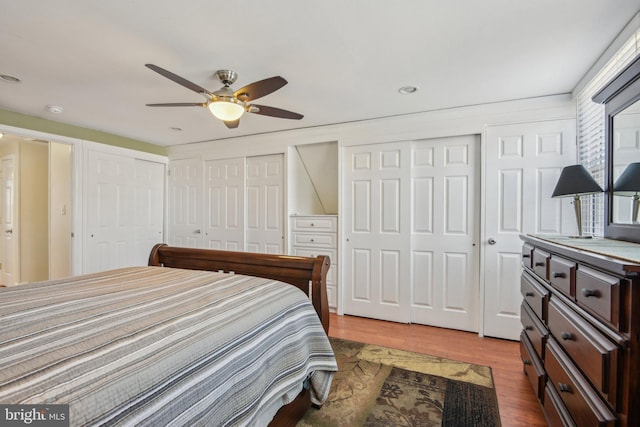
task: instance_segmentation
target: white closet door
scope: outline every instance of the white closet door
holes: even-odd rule
[[[245,250],[245,224],[244,217],[245,205],[244,200],[245,190],[245,159],[240,157],[235,159],[205,161],[204,198],[205,217],[204,236],[204,246],[214,249],[241,251]]]
[[[18,255],[19,248],[16,239],[19,234],[19,226],[16,211],[19,202],[16,193],[16,163],[14,155],[9,155],[1,158],[0,163],[0,185],[2,193],[0,197],[0,261],[1,265],[0,269],[0,284],[7,286],[11,286],[20,282],[19,274]]]
[[[137,159],[122,155],[107,153],[96,150],[88,150],[86,163],[85,224],[83,262],[83,274],[130,266],[147,264],[150,251],[153,245],[163,241],[164,213],[164,164],[155,162]]]
[[[411,189],[412,202],[411,239],[411,286],[412,290],[411,321],[415,323],[478,332],[479,294],[479,251],[476,244],[479,238],[479,166],[480,142],[478,136],[470,135],[413,142],[411,172],[412,176]]]
[[[532,233],[547,234],[575,234],[576,228],[570,198],[552,199],[551,195],[564,166],[576,164],[575,120],[558,120],[554,121],[487,127],[486,136],[484,211],[485,215],[484,265],[484,335],[517,340],[522,328],[520,321],[520,306],[522,299],[520,292],[520,276],[522,267],[520,234]]]
[[[88,150],[86,168],[86,190],[85,194],[86,206],[83,261],[83,273],[89,273],[107,270],[132,265],[132,256],[135,252],[132,246],[134,202],[131,184],[134,180],[134,159],[122,156],[92,150]]]
[[[409,229],[410,197],[409,187],[410,175],[410,143],[389,143],[344,148],[344,222],[345,229],[342,261],[344,290],[343,297],[345,314],[349,314],[406,323],[410,321]]]
[[[202,230],[203,224],[202,220],[203,192],[203,162],[198,159],[180,159],[171,161],[169,165],[169,244],[184,247],[203,247]]]
[[[246,161],[246,250],[250,252],[284,254],[284,156],[280,154],[263,156],[248,157]]]
[[[135,173],[135,179],[133,183],[134,201],[134,235],[135,249],[132,260],[135,265],[147,265],[149,254],[155,244],[164,242],[164,205],[165,183],[165,164],[144,160],[136,159],[134,163]]]

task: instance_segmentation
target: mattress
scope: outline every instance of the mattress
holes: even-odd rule
[[[0,402],[4,404],[69,404],[71,425],[266,425],[281,405],[291,402],[305,386],[311,390],[312,403],[323,404],[337,365],[327,337],[307,295],[295,287],[281,282],[249,276],[158,267],[134,267],[95,274],[0,289]]]

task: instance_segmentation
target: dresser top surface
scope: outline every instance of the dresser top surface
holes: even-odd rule
[[[591,254],[596,258],[608,261],[619,266],[624,265],[623,270],[629,272],[640,272],[640,244],[610,239],[596,237],[587,239],[581,239],[564,236],[529,234],[523,237],[524,241],[530,238],[549,243],[560,248],[569,248],[577,250],[584,254]]]

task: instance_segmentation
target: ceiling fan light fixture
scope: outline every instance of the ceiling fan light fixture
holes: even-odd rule
[[[239,103],[231,101],[225,100],[221,100],[209,103],[208,107],[212,114],[217,118],[224,121],[233,121],[237,120],[242,116],[245,111],[245,109],[243,105]]]
[[[229,70],[218,70],[215,75],[224,85],[220,90],[212,92],[169,71],[152,64],[145,64],[146,67],[182,86],[207,98],[206,102],[199,103],[189,102],[159,103],[145,105],[152,107],[188,107],[195,106],[208,108],[213,115],[220,120],[224,121],[226,126],[231,129],[238,127],[239,119],[245,112],[286,119],[300,120],[305,116],[301,114],[274,107],[251,104],[253,100],[266,96],[287,84],[286,80],[280,76],[276,76],[251,83],[235,91],[229,86],[236,81],[237,74]]]

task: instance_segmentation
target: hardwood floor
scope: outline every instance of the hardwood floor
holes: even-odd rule
[[[523,372],[518,342],[484,337],[480,337],[475,333],[465,332],[413,324],[409,325],[350,316],[339,316],[331,313],[329,336],[428,354],[491,367],[496,389],[502,425],[506,427],[528,426],[533,427],[547,425],[528,379]]]

